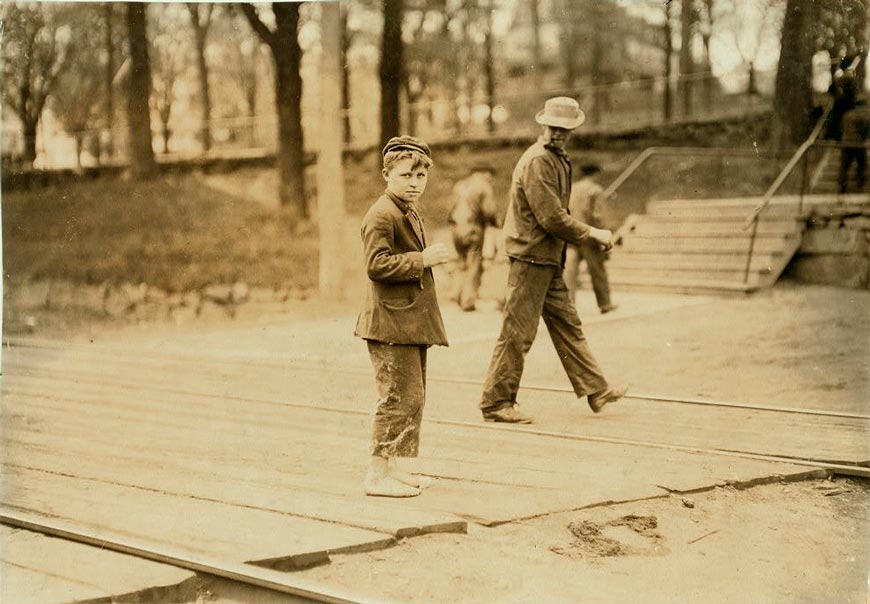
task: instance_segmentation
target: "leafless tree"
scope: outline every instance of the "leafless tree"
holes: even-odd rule
[[[99,135],[91,131],[97,124],[102,112],[100,103],[96,102],[103,93],[103,80],[104,74],[100,59],[102,40],[98,37],[90,36],[91,32],[98,30],[102,24],[101,11],[92,4],[71,5],[66,11],[67,21],[70,27],[70,41],[67,52],[70,59],[67,67],[58,78],[51,98],[49,102],[53,112],[63,124],[66,131],[76,142],[76,160],[78,169],[82,167],[82,155],[86,138],[90,136],[92,141],[99,142]],[[94,154],[99,161],[99,145]]]
[[[258,37],[270,48],[275,68],[275,90],[279,129],[278,153],[277,160],[279,176],[279,196],[281,204],[288,209],[291,221],[294,225],[308,219],[309,215],[304,189],[304,146],[301,114],[302,80],[300,72],[302,53],[298,37],[300,3],[275,2],[271,4],[275,26],[273,30],[263,21],[254,5],[246,3],[238,5]]]
[[[2,98],[21,121],[24,139],[23,160],[31,165],[36,157],[36,143],[37,129],[43,110],[59,76],[68,64],[69,29],[61,19],[61,9],[46,3],[20,3],[8,2],[3,5],[2,53],[3,67]]]
[[[383,7],[383,29],[381,47],[379,72],[381,95],[380,120],[380,131],[381,143],[385,142],[390,138],[399,134],[400,130],[400,90],[404,77],[404,45],[402,39],[402,28],[404,17],[404,0],[384,0]]]
[[[672,4],[673,0],[665,0],[663,8],[664,10],[664,18],[662,26],[664,49],[664,71],[663,94],[663,116],[666,121],[670,121],[673,116],[673,100],[671,84],[672,73],[673,41]]]
[[[209,82],[209,70],[206,55],[206,50],[209,31],[212,21],[215,5],[210,3],[203,3],[187,2],[186,5],[189,12],[194,33],[200,93],[200,99],[202,116],[201,135],[201,143],[204,151],[209,151],[211,147],[211,132],[210,128],[211,110],[211,102]]]
[[[160,120],[163,143],[162,153],[166,154],[170,152],[170,141],[172,133],[170,122],[176,98],[177,85],[185,70],[188,48],[186,38],[173,20],[170,14],[165,22],[158,20],[157,32],[152,36],[150,47],[152,66],[153,91],[151,102]],[[173,5],[163,5],[163,11],[174,9]]]
[[[782,13],[776,7],[783,3],[779,0],[728,0],[726,4],[719,0],[723,5],[723,13],[719,20],[723,27],[727,29],[734,47],[737,51],[747,69],[748,79],[746,95],[758,95],[756,64],[758,58],[765,50],[766,43],[782,25],[781,18]]]
[[[807,135],[813,103],[812,94],[812,57],[815,51],[813,35],[813,22],[817,14],[814,0],[788,0],[783,24],[781,50],[776,78],[776,88],[774,102],[774,135],[776,148],[781,149],[790,144],[797,144]]]
[[[157,168],[153,152],[149,103],[152,88],[151,71],[147,31],[147,3],[129,2],[125,5],[130,67],[127,77],[128,88],[127,93],[127,118],[129,134],[130,173],[135,178],[147,178],[154,175]]]
[[[692,42],[694,37],[697,14],[694,0],[682,0],[681,9],[681,42],[679,58],[680,72],[679,87],[681,95],[684,116],[690,116],[693,111],[693,93],[694,87],[693,76],[695,65],[692,50]]]

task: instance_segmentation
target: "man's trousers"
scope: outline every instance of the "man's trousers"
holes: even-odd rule
[[[536,336],[539,320],[543,318],[560,360],[578,398],[590,394],[606,390],[607,383],[586,341],[580,320],[563,279],[561,267],[535,264],[511,259],[502,329],[494,350],[480,405],[481,410],[493,411],[515,403],[524,366],[524,359]]]

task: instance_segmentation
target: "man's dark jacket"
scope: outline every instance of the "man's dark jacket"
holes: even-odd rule
[[[511,258],[537,264],[561,266],[565,242],[577,245],[588,237],[590,227],[570,216],[568,211],[571,188],[571,166],[566,154],[560,150],[546,146],[540,139],[522,155],[513,172],[508,209],[503,228],[506,254]]]

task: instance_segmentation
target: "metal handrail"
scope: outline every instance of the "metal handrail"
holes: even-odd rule
[[[659,155],[680,155],[696,157],[703,156],[748,155],[757,156],[758,152],[752,149],[711,147],[667,147],[653,146],[645,149],[637,156],[631,162],[603,191],[602,198],[606,199],[611,196],[644,164],[653,157]]]
[[[829,103],[825,109],[808,137],[798,148],[763,196],[761,203],[753,210],[752,214],[743,225],[744,230],[752,225],[752,230],[744,273],[744,284],[748,283],[760,215],[766,210],[775,194],[792,173],[794,169],[801,160],[806,158],[806,153],[815,142],[822,130],[833,107],[833,103]],[[806,164],[802,190],[799,199],[799,214],[802,206],[804,190],[806,183]]]

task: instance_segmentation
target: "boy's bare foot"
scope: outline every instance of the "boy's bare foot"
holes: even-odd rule
[[[391,467],[388,471],[390,477],[406,485],[422,489],[428,488],[432,483],[432,479],[426,476],[416,475],[405,472],[395,467]]]
[[[366,495],[372,496],[393,497],[398,498],[413,497],[420,494],[420,489],[403,483],[392,477],[388,476],[377,478],[369,476],[365,481],[365,491]]]

